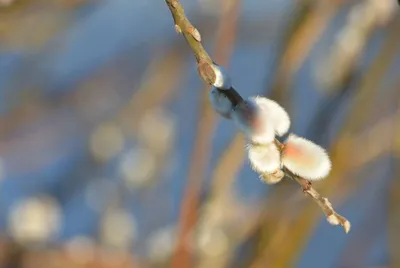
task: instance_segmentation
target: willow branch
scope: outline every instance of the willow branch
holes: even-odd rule
[[[211,64],[212,60],[211,58],[205,50],[201,43],[201,38],[200,34],[196,28],[190,22],[185,15],[184,10],[182,6],[178,0],[165,0],[170,10],[173,17],[175,23],[175,27],[178,32],[182,33],[193,51],[196,58],[197,62],[205,61]]]
[[[199,32],[190,22],[185,15],[183,7],[178,0],[165,0],[172,14],[177,32],[183,34],[194,54],[197,62],[199,75],[204,82],[211,85],[215,82],[215,75],[214,71],[211,67],[213,61],[204,48],[201,43],[201,36]],[[284,169],[285,174],[295,180],[301,187],[304,193],[316,202],[322,210],[326,217],[328,222],[333,225],[339,225],[343,226],[345,233],[349,232],[351,226],[349,221],[335,211],[332,205],[327,198],[321,196],[312,186],[310,181],[296,175],[286,169]],[[243,98],[232,88],[223,92],[238,100]],[[276,140],[276,143],[279,148],[283,149],[285,145]]]

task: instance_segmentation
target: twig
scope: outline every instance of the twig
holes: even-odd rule
[[[192,49],[198,63],[198,70],[200,76],[205,83],[212,85],[215,80],[215,75],[211,65],[213,62],[211,58],[200,43],[201,38],[196,37],[198,30],[194,31],[194,27],[186,17],[184,13],[184,10],[178,0],[165,0],[170,10],[175,22],[175,28],[181,32]],[[339,225],[343,226],[345,233],[349,232],[351,226],[349,221],[334,210],[328,199],[323,197],[312,187],[311,182],[292,173],[289,170],[285,169],[285,173],[299,183],[302,188],[303,192],[315,201],[319,205],[326,216],[329,223],[333,225]],[[230,95],[238,94],[233,88],[223,91]],[[276,140],[278,147],[283,148],[283,144]]]
[[[332,205],[327,198],[323,197],[312,187],[312,183],[310,181],[296,175],[287,169],[284,169],[285,174],[299,183],[304,193],[313,199],[320,207],[326,216],[328,222],[333,225],[339,225],[343,226],[345,232],[347,233],[350,231],[351,225],[349,221],[344,217],[337,213],[334,209]],[[277,140],[275,140],[276,145],[282,150],[286,146]]]
[[[297,176],[288,172],[285,172],[300,184],[304,193],[311,197],[320,207],[323,211],[327,218],[328,222],[334,225],[342,225],[346,233],[350,232],[351,225],[349,221],[344,217],[337,213],[332,206],[328,199],[323,197],[312,187],[311,182],[303,178]]]

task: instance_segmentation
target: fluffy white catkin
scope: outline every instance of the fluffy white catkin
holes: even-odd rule
[[[274,139],[276,134],[280,136],[286,133],[290,126],[290,118],[286,112],[278,103],[266,98],[257,96],[259,97],[252,97],[244,101],[237,106],[232,113],[232,119],[251,142],[259,144],[264,144],[272,142]]]
[[[291,133],[285,144],[285,147],[282,153],[282,164],[288,169],[295,174],[310,180],[319,180],[325,178],[329,173],[331,169],[331,162],[326,152],[323,148],[308,140],[304,138],[297,136]]]
[[[263,173],[272,173],[276,171],[280,168],[281,162],[280,157],[280,153],[274,142],[263,145],[256,145],[250,144],[247,146],[248,154],[251,166],[256,172]]]
[[[275,131],[276,134],[280,136],[284,135],[289,130],[290,126],[290,118],[289,116],[282,106],[281,106],[276,102],[270,99],[264,97],[259,96],[253,97],[249,98],[249,100],[253,102],[259,107],[267,112],[269,119],[269,121],[273,124]]]
[[[263,110],[255,103],[251,101],[246,100],[237,105],[233,111],[231,115],[234,122],[240,130],[244,133],[247,138],[251,143],[260,144],[265,144],[270,143],[274,140],[275,136],[275,131],[273,125],[268,116],[267,111]]]
[[[209,94],[209,98],[212,105],[215,111],[216,111],[221,115],[226,118],[230,118],[230,115],[233,109],[233,107],[232,103],[226,96],[226,95],[221,93],[221,90],[217,89],[218,88],[213,87],[210,92]]]

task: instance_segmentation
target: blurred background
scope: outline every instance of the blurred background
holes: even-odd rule
[[[277,185],[264,185],[246,161],[244,140],[230,121],[218,117],[209,107],[206,88],[197,75],[195,60],[184,39],[175,32],[170,12],[163,0],[0,0],[0,268],[157,267],[228,267],[317,268],[400,267],[400,19],[396,0],[181,0],[187,15],[202,34],[203,43],[215,61],[229,69],[235,88],[246,98],[260,93],[277,101],[286,108],[293,120],[291,131],[328,148],[333,162],[333,169],[328,179],[314,184],[317,190],[331,201],[336,209],[353,223],[351,233],[345,234],[342,228],[329,225],[319,207],[302,193],[296,182],[286,179]]]

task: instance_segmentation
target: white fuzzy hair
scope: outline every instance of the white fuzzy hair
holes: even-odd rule
[[[251,166],[256,172],[263,173],[272,173],[279,169],[281,165],[280,157],[280,153],[278,149],[274,143],[270,143],[265,145],[254,145],[250,144],[247,146],[248,154]]]
[[[236,106],[231,115],[234,122],[238,127],[245,135],[250,142],[257,144],[267,144],[272,142],[275,137],[275,133],[273,125],[270,121],[268,115],[265,110],[262,109],[254,102],[246,100]]]
[[[329,173],[331,169],[331,162],[328,155],[325,150],[321,147],[310,141],[304,138],[297,136],[291,133],[286,142],[285,147],[282,154],[282,164],[292,172],[295,174],[310,180],[319,180],[325,178]]]
[[[273,124],[275,131],[277,135],[281,136],[288,132],[288,131],[290,127],[290,118],[289,116],[282,106],[281,106],[276,102],[270,99],[264,97],[258,96],[254,97],[249,98],[249,100],[253,102],[255,102],[257,106],[266,111],[266,113],[268,116],[268,120]]]
[[[264,144],[272,142],[276,135],[282,136],[287,132],[290,126],[290,118],[284,109],[276,102],[264,97],[256,96],[258,97],[251,97],[237,106],[232,113],[232,118],[239,128],[239,129],[243,131],[246,136],[251,142],[259,144]]]

